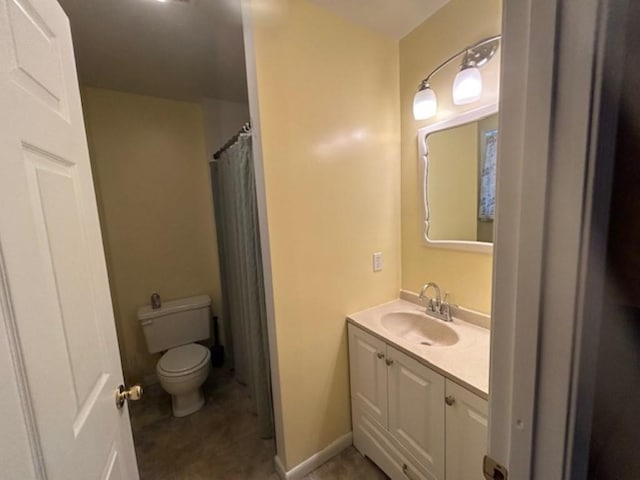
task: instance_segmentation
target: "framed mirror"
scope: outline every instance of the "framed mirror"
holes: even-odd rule
[[[424,240],[428,246],[488,253],[493,252],[493,228],[495,212],[495,196],[498,130],[498,105],[495,103],[462,113],[455,117],[418,129],[418,143],[424,210]]]

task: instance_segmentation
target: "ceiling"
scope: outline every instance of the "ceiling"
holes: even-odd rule
[[[204,97],[247,103],[247,92],[240,6],[240,0],[82,0],[59,0],[70,20],[80,81],[82,85],[106,88],[166,98],[195,101]],[[310,0],[315,4],[364,27],[370,28],[395,39],[402,38],[448,1],[446,0]]]
[[[401,39],[432,15],[449,0],[309,0],[312,2],[353,22],[372,29],[395,39]]]
[[[113,89],[161,97],[192,101],[207,97],[230,101],[247,102],[247,92],[241,19],[238,0],[175,0],[162,3],[157,0],[59,0],[70,20],[80,81],[83,85]]]

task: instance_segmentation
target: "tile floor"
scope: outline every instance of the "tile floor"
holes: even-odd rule
[[[171,415],[170,397],[157,384],[147,388],[142,401],[130,403],[131,420],[141,480],[279,480],[273,466],[275,451],[273,441],[258,438],[256,417],[249,412],[250,402],[246,388],[236,382],[229,373],[221,369],[214,369],[204,387],[206,403],[202,410],[187,417],[176,418]],[[362,456],[352,446],[304,478],[308,480],[383,480],[388,478],[368,459]]]

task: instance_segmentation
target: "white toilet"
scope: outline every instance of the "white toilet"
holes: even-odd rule
[[[173,415],[177,417],[185,416],[200,410],[204,404],[204,397],[201,387],[207,378],[211,367],[209,349],[194,342],[208,339],[210,335],[210,296],[203,295],[165,302],[159,308],[153,309],[148,305],[138,309],[138,318],[141,323],[149,352],[154,353],[166,351],[157,363],[156,371],[159,382],[166,392],[171,393]]]

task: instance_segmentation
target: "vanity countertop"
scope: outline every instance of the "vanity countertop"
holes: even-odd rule
[[[451,380],[472,391],[484,399],[488,399],[489,376],[490,334],[489,330],[458,319],[454,317],[452,322],[445,324],[454,330],[459,336],[459,341],[451,346],[428,346],[409,341],[390,332],[381,325],[382,315],[393,312],[404,312],[424,314],[425,308],[405,300],[398,299],[347,316],[347,321],[361,328],[407,354]]]

